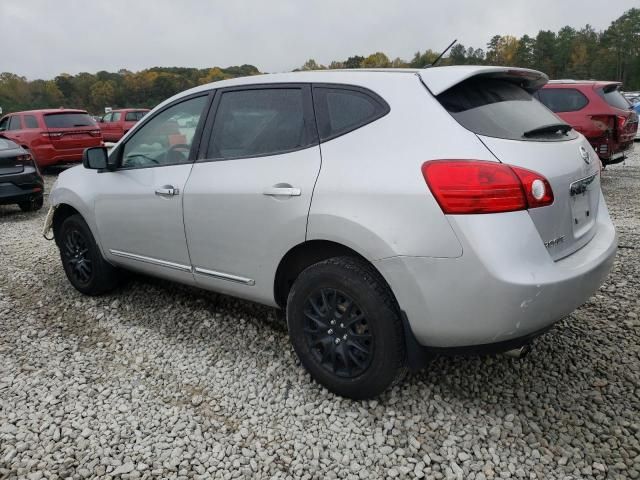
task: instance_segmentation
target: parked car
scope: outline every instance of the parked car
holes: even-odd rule
[[[637,115],[640,117],[640,101],[633,105],[633,108]],[[640,128],[636,131],[635,140],[639,140],[640,138]]]
[[[625,98],[629,101],[629,103],[633,106],[639,103],[640,103],[640,92],[621,92]]]
[[[12,140],[27,150],[41,168],[54,165],[81,161],[84,149],[102,145],[102,135],[97,125],[85,111],[72,109],[51,109],[47,110],[36,110],[12,113],[0,118],[0,136]]]
[[[35,162],[29,153],[19,145],[7,139],[0,138],[0,205],[17,204],[22,211],[33,211],[41,209],[43,204],[44,181]]]
[[[228,80],[198,87],[168,99],[144,117],[139,125],[107,154],[104,148],[87,149],[82,166],[61,173],[50,195],[52,206],[51,224],[66,274],[73,287],[88,295],[99,295],[116,287],[119,269],[129,269],[284,309],[291,340],[303,365],[319,383],[336,393],[353,398],[367,398],[379,394],[400,377],[406,366],[419,368],[431,352],[520,350],[588,299],[606,278],[616,253],[616,236],[600,187],[600,164],[589,142],[530,95],[548,81],[541,72],[515,68],[463,66],[420,70],[301,72]],[[198,120],[179,142],[157,140],[160,133],[186,115]]]
[[[618,163],[624,160],[633,147],[633,142],[638,129],[638,116],[630,107],[629,103],[619,91],[620,82],[562,80],[551,81],[542,89],[537,92],[536,96],[540,101],[587,138],[599,156],[604,165]]]
[[[99,124],[104,140],[108,142],[116,142],[130,130],[149,110],[147,109],[118,109],[104,115],[100,121]]]

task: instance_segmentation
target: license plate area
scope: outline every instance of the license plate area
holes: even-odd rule
[[[589,176],[572,183],[570,187],[570,198],[574,238],[577,239],[588,233],[595,223],[599,197],[599,191],[596,180],[597,174]]]

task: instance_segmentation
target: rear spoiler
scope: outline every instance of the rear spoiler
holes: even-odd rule
[[[435,96],[464,81],[474,77],[497,78],[512,81],[520,85],[526,90],[532,93],[543,87],[549,80],[547,76],[543,73],[535,70],[511,67],[473,66],[450,66],[448,67],[437,67],[420,70],[418,74],[425,85],[430,91]]]

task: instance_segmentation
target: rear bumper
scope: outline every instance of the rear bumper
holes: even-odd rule
[[[442,348],[483,346],[504,342],[514,342],[543,331],[587,301],[603,282],[612,266],[617,246],[616,234],[604,201],[601,197],[596,234],[588,244],[568,257],[555,262],[550,257],[527,212],[477,216],[462,216],[452,219],[452,225],[463,246],[463,256],[456,258],[395,257],[375,262],[376,266],[389,283],[401,307],[405,311],[414,336],[421,345]]]
[[[46,167],[59,164],[81,162],[83,153],[86,148],[102,145],[102,139],[96,139],[96,142],[82,147],[66,149],[57,149],[51,145],[44,145],[39,147],[34,150],[34,154],[40,167]]]
[[[42,197],[44,190],[44,182],[41,176],[36,172],[34,168],[28,167],[25,171],[14,175],[4,175],[0,176],[0,204],[4,205],[9,204],[14,204],[31,200],[33,198]]]

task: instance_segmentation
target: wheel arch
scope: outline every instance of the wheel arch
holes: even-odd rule
[[[54,213],[52,223],[52,228],[54,236],[56,243],[58,243],[58,237],[57,233],[63,222],[69,217],[76,214],[83,216],[77,209],[70,205],[66,203],[59,203]]]
[[[359,259],[368,265],[380,278],[385,284],[393,296],[396,305],[398,305],[395,295],[390,285],[379,271],[366,256],[350,247],[337,242],[326,240],[315,239],[303,242],[291,248],[282,258],[276,270],[274,281],[274,298],[278,306],[285,307],[289,291],[295,280],[302,271],[308,267],[314,264],[333,257],[344,256],[351,256]]]

